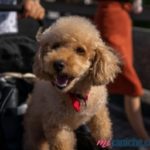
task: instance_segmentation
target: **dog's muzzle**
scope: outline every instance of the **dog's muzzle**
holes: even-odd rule
[[[61,73],[63,70],[65,66],[65,64],[62,60],[58,60],[54,62],[53,65],[54,70],[58,73]]]

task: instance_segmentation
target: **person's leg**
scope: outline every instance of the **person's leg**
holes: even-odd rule
[[[130,6],[128,3],[120,4],[118,0],[118,2],[111,1],[107,2],[104,0],[102,1],[104,2],[100,2],[95,16],[95,20],[94,20],[96,24],[98,29],[101,31],[101,34],[104,40],[118,53],[121,58],[122,62],[122,74],[119,74],[115,80],[114,83],[108,85],[108,89],[109,93],[113,94],[130,95],[142,95],[143,93],[143,89],[141,83],[133,66],[133,48],[132,43],[133,45],[132,36],[132,22],[127,10],[125,6]],[[135,97],[125,96],[125,107],[127,116],[132,126],[140,138],[144,139],[148,139],[149,138],[145,128],[144,125],[141,112],[141,106],[140,99],[139,97]]]
[[[126,94],[124,102],[125,106],[125,111],[128,119],[132,127],[138,136],[144,140],[148,140],[149,139],[150,141],[150,137],[148,135],[144,126],[143,117],[142,119],[141,105],[141,101],[140,97],[136,97],[128,96]]]

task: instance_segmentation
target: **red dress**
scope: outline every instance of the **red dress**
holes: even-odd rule
[[[127,3],[120,3],[119,0],[99,0],[99,2],[95,17],[95,22],[97,26],[97,27],[101,33],[103,39],[120,54],[123,64],[122,73],[118,75],[114,83],[109,84],[108,87],[110,93],[115,94],[120,94],[134,96],[141,96],[143,93],[143,91],[141,83],[139,80],[135,70],[133,66],[133,58],[132,37],[132,24],[131,19],[129,15],[129,12],[131,8],[131,4],[126,2]]]

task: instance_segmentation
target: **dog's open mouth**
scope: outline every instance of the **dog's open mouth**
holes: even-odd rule
[[[64,74],[60,74],[56,76],[54,80],[54,84],[60,89],[62,89],[66,87],[67,87],[67,85],[75,78],[71,77],[67,76],[69,75]]]

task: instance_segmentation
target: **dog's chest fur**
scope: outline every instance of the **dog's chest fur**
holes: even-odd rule
[[[32,114],[35,113],[36,118],[44,118],[47,123],[51,126],[69,126],[75,129],[82,124],[83,124],[90,120],[90,119],[102,106],[106,104],[107,93],[105,87],[103,86],[92,87],[90,93],[89,91],[89,96],[86,104],[86,106],[84,102],[82,102],[81,107],[81,111],[77,112],[73,108],[71,100],[67,94],[57,91],[49,82],[43,81],[39,81],[35,87],[33,94],[32,100],[30,105],[29,110],[31,106],[32,112]],[[51,120],[50,121],[50,122],[47,121]],[[35,107],[36,109],[33,108]]]

